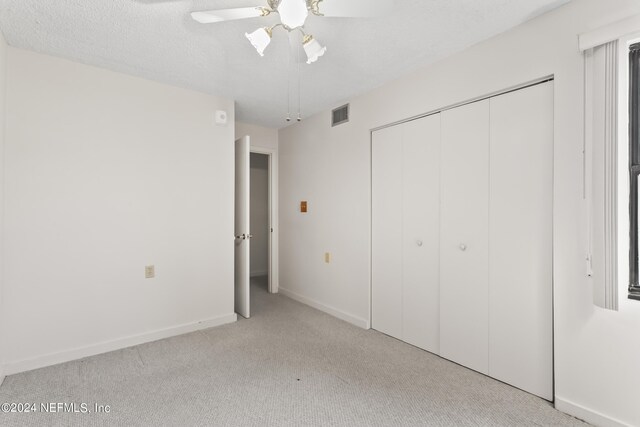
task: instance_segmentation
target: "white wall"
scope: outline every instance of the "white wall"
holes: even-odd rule
[[[5,169],[4,160],[5,119],[6,89],[7,51],[7,45],[2,34],[0,32],[0,314],[5,310],[5,304],[3,298],[4,276],[4,262],[3,258],[4,238],[2,230],[4,219],[4,173]],[[3,361],[5,357],[6,347],[2,340],[2,324],[0,321],[0,386],[5,376]]]
[[[236,122],[235,127],[235,137],[239,138],[248,134],[251,138],[250,143],[252,147],[259,147],[274,150],[278,150],[278,130],[241,122]]]
[[[214,125],[214,110],[227,110],[230,123],[234,123],[234,102],[10,47],[8,57],[7,125],[5,146],[4,299],[1,321],[4,326],[5,369],[11,373],[234,320],[233,305],[233,124],[222,127]],[[156,266],[156,279],[144,279],[144,267],[150,263]]]
[[[640,426],[640,411],[637,403],[640,396],[640,371],[636,368],[640,355],[640,303],[623,299],[619,312],[601,310],[592,304],[592,291],[585,277],[586,230],[582,189],[582,58],[577,48],[577,35],[640,12],[640,2],[633,0],[574,0],[570,4],[440,62],[352,100],[350,123],[330,128],[330,112],[326,111],[280,131],[279,136],[280,164],[281,288],[292,295],[358,324],[369,324],[370,257],[370,129],[399,120],[550,75],[555,75],[554,260],[555,349],[556,405],[563,410],[600,424],[623,423]],[[305,215],[298,212],[299,200],[309,200],[309,213]],[[331,265],[322,262],[325,250],[334,253]]]
[[[269,231],[269,203],[268,196],[269,192],[268,183],[268,156],[261,154],[251,153],[250,166],[250,231],[252,235],[250,250],[250,272],[251,276],[262,276],[268,273],[268,263],[269,259],[268,255]]]

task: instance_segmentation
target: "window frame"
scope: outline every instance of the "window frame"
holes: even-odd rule
[[[629,62],[629,163],[628,167],[629,175],[629,280],[628,295],[629,299],[640,300],[639,262],[639,223],[638,218],[639,206],[638,193],[640,174],[640,42],[631,44],[628,48]]]

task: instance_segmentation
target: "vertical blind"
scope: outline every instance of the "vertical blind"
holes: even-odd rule
[[[613,310],[618,310],[617,249],[617,200],[618,154],[617,150],[618,102],[618,40],[585,50],[585,198],[587,203],[589,244],[587,257],[588,273],[592,283],[594,304],[600,307]]]

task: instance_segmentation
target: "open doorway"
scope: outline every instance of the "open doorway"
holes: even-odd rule
[[[250,228],[252,236],[250,251],[250,280],[252,292],[269,292],[269,275],[270,271],[269,253],[271,226],[269,195],[269,155],[251,152],[250,157]]]

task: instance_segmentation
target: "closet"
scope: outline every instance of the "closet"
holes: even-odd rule
[[[553,400],[552,268],[553,120],[553,82],[545,82],[372,132],[372,328],[549,400]]]

